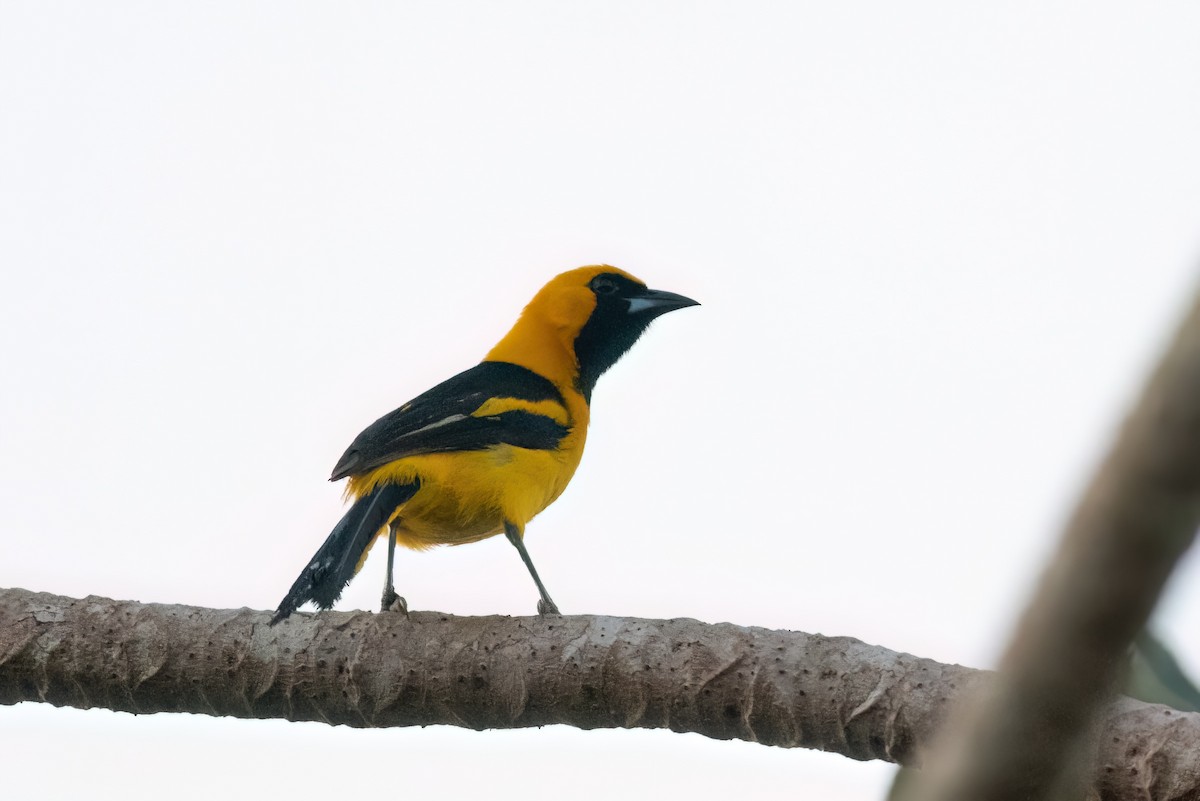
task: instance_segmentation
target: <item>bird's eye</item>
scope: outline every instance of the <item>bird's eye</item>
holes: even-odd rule
[[[592,287],[595,293],[602,295],[608,295],[615,294],[618,288],[615,282],[605,278],[598,278],[593,283]]]

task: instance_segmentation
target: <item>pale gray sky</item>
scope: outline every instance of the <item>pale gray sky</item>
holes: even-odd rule
[[[1200,259],[1200,7],[1187,3],[228,3],[7,3],[0,4],[0,536],[0,586],[223,607],[273,608],[341,513],[340,488],[324,480],[348,441],[371,420],[481,357],[545,280],[568,267],[606,261],[705,304],[664,318],[598,386],[584,464],[562,500],[530,525],[527,544],[563,612],[695,618],[851,636],[940,660],[989,667],[1075,496],[1195,282]],[[880,798],[891,768],[831,756],[654,732],[472,732],[441,728],[365,732],[314,726],[23,707],[0,709],[1,764],[17,765],[15,794],[102,799],[429,795],[451,786],[505,798]],[[465,614],[532,614],[537,595],[511,546],[502,540],[399,558],[399,587],[413,607]],[[1199,675],[1200,562],[1193,558],[1173,584],[1158,627]],[[340,608],[369,608],[379,596],[383,559],[372,557]]]

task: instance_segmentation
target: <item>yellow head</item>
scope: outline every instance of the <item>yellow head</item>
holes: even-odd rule
[[[523,365],[549,378],[561,387],[573,387],[589,399],[596,380],[630,348],[655,318],[670,311],[699,304],[694,300],[673,293],[650,289],[640,280],[625,271],[606,265],[592,265],[562,273],[545,285],[528,304],[514,327],[487,356],[486,360],[511,362]]]

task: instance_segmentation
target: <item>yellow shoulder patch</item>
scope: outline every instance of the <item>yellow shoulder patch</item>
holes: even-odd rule
[[[488,417],[511,411],[524,411],[551,419],[563,426],[571,426],[568,410],[563,405],[554,400],[532,401],[514,398],[493,397],[487,400],[472,413],[472,417]]]

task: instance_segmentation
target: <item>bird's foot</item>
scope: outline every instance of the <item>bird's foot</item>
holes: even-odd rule
[[[406,600],[397,594],[393,588],[388,588],[382,593],[380,612],[400,612],[407,616],[408,614],[408,609]]]
[[[537,605],[538,614],[543,616],[548,615],[561,615],[560,611],[554,603],[547,599],[540,599]]]

